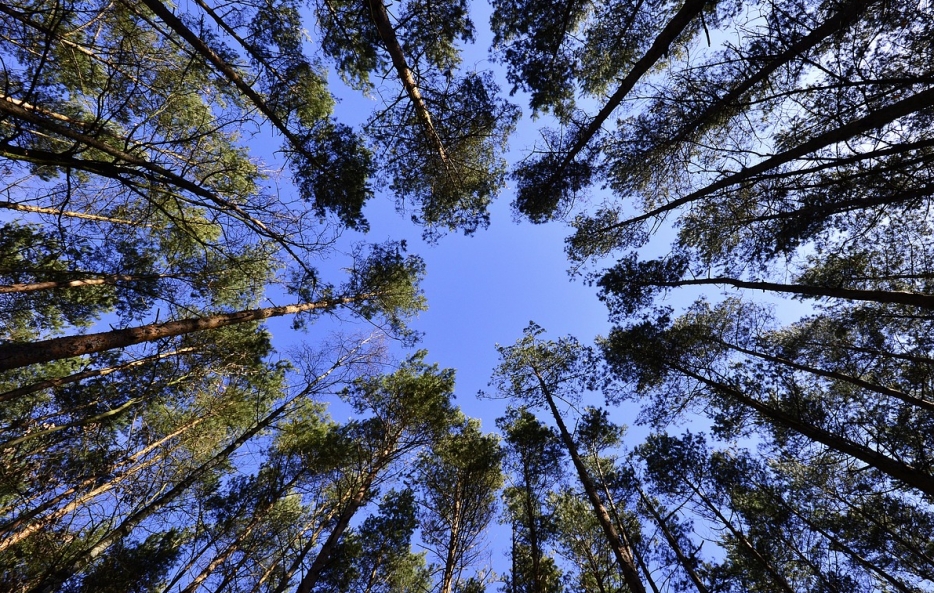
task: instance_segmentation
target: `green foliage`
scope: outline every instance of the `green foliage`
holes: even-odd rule
[[[472,73],[455,80],[446,80],[436,88],[424,88],[423,93],[425,102],[433,117],[434,128],[445,151],[445,158],[440,156],[434,143],[426,137],[415,112],[408,109],[395,109],[386,114],[387,120],[373,120],[369,126],[375,140],[383,146],[383,155],[400,210],[407,211],[412,203],[417,207],[412,216],[413,221],[426,227],[425,237],[436,239],[445,232],[460,229],[468,235],[489,224],[488,207],[505,184],[505,162],[502,157],[508,136],[512,133],[519,118],[519,110],[497,97],[499,90],[489,73],[479,74]]]
[[[424,563],[424,556],[412,553],[410,549],[410,540],[416,527],[416,507],[413,492],[406,490],[401,492],[391,491],[385,495],[379,505],[378,513],[367,518],[358,530],[346,536],[335,553],[337,561],[328,568],[316,590],[327,591],[378,593],[413,593],[426,590],[429,586],[429,572]]]
[[[152,534],[145,541],[138,543],[120,542],[82,578],[80,584],[67,585],[62,590],[71,593],[147,593],[157,591],[172,563],[177,560],[181,535],[177,531],[173,530],[168,532]]]
[[[498,495],[503,484],[501,465],[502,454],[498,436],[480,433],[480,422],[472,419],[461,419],[450,432],[434,443],[418,460],[415,477],[419,486],[419,517],[421,538],[425,545],[441,563],[441,590],[459,591],[483,585],[480,580],[463,578],[464,570],[476,563],[482,550],[479,545],[483,534],[496,512]]]

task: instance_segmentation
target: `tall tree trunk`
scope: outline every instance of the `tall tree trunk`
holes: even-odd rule
[[[56,208],[52,208],[33,206],[6,201],[0,201],[0,208],[32,213],[48,214],[56,216],[113,223],[118,224],[134,226],[144,226],[137,222],[81,212],[66,211]],[[0,149],[0,155],[8,151],[7,146]]]
[[[669,529],[665,520],[640,486],[636,486],[643,506],[648,512],[658,526],[670,548],[674,553],[679,563],[692,582],[699,593],[710,593],[693,567],[691,560],[684,554],[679,543]]]
[[[297,589],[297,593],[310,593],[319,579],[322,572],[330,563],[335,549],[353,517],[363,504],[373,484],[391,453],[387,453],[385,458],[371,469],[366,475],[346,505],[339,514],[338,518],[327,539],[322,545],[310,567],[301,580]]]
[[[122,470],[116,468],[133,462],[207,420],[211,416],[201,416],[191,421],[132,455],[128,458],[112,466],[113,474],[110,479],[52,512],[31,523],[30,522],[42,513],[52,508],[56,504],[85,486],[97,484],[99,477],[89,478],[78,486],[69,489],[35,508],[20,515],[0,528],[0,532],[13,534],[0,541],[0,552],[18,543],[36,531],[46,528],[75,510],[82,507],[97,497],[115,488],[137,473],[160,461],[157,457]],[[20,532],[12,533],[15,529],[25,526]]]
[[[900,391],[868,382],[861,379],[833,371],[828,371],[799,363],[794,361],[738,346],[722,340],[718,339],[714,342],[739,352],[819,376],[844,382],[879,394],[888,396],[913,406],[929,411],[934,413],[934,401],[925,400]]]
[[[19,283],[7,285],[0,285],[0,294],[17,294],[48,290],[75,288],[90,286],[115,285],[120,282],[129,282],[174,277],[170,274],[130,275],[111,274],[111,275],[65,281],[52,281],[28,283]]]
[[[386,9],[385,5],[382,0],[363,0],[369,9],[374,24],[378,34],[391,58],[394,67],[422,127],[426,140],[430,143],[445,167],[449,164],[448,154],[435,127],[430,113],[421,94],[413,72],[409,67],[402,47],[398,40]]]
[[[893,304],[909,305],[927,309],[934,309],[934,295],[904,291],[867,290],[797,284],[790,284],[754,281],[746,281],[735,278],[725,277],[714,277],[712,278],[688,279],[669,281],[659,281],[642,284],[647,286],[662,287],[676,287],[706,285],[726,285],[739,288],[792,294],[811,297],[820,297]]]
[[[441,593],[452,593],[454,584],[454,580],[455,564],[457,556],[458,541],[460,533],[462,501],[462,489],[459,478],[456,488],[457,490],[454,503],[454,511],[451,526],[451,533],[448,542],[446,558],[442,573],[441,589]]]
[[[199,331],[315,310],[326,310],[367,299],[375,295],[336,298],[312,303],[249,310],[147,325],[101,333],[60,337],[25,344],[17,343],[0,345],[0,371],[13,369],[35,364],[100,352]]]
[[[831,449],[859,460],[871,467],[929,496],[934,497],[934,477],[909,465],[822,429],[805,423],[782,411],[776,409],[730,386],[714,381],[678,365],[671,365],[671,368],[708,386],[728,397],[753,409],[770,422],[792,430]]]
[[[65,563],[66,565],[56,570],[29,589],[29,593],[51,593],[59,588],[63,582],[79,572],[86,566],[107,551],[111,546],[128,536],[140,524],[177,499],[199,480],[206,476],[209,472],[223,464],[235,451],[278,419],[290,408],[295,398],[291,399],[272,411],[211,458],[190,472],[186,477],[128,517],[116,528],[112,530],[92,545],[80,551]]]
[[[679,477],[696,495],[707,509],[711,511],[741,545],[744,550],[764,568],[785,593],[796,593],[788,581],[752,544],[746,537],[720,510],[701,490],[682,473],[678,472]]]
[[[826,131],[792,148],[764,159],[756,164],[727,175],[703,188],[644,213],[600,229],[598,232],[606,232],[635,224],[661,215],[708,196],[720,190],[755,179],[758,175],[822,149],[848,140],[858,135],[878,129],[903,117],[925,108],[934,103],[934,87],[917,93],[869,113],[859,119],[850,121],[837,128]]]
[[[541,573],[541,562],[543,554],[538,531],[535,511],[533,505],[533,495],[531,487],[531,482],[532,478],[529,474],[529,469],[527,465],[523,469],[524,478],[525,504],[526,513],[529,526],[529,537],[530,555],[532,563],[534,593],[543,593],[543,579]]]
[[[46,380],[5,392],[0,394],[0,403],[12,400],[43,390],[78,382],[89,378],[105,376],[120,371],[144,365],[151,362],[186,353],[194,352],[197,348],[191,347],[186,347],[169,352],[155,355],[120,364],[112,367],[84,371],[64,377]]]
[[[755,483],[757,490],[766,493],[770,498],[802,521],[812,530],[823,536],[830,543],[831,547],[842,551],[852,558],[855,562],[870,571],[875,573],[902,593],[916,593],[916,591],[910,588],[877,565],[864,558],[849,546],[824,529],[819,526],[793,506],[785,501],[781,495],[774,492],[767,486]]]
[[[555,174],[559,175],[580,153],[635,86],[641,77],[663,56],[669,52],[671,46],[693,19],[700,15],[708,0],[687,0],[659,34],[655,38],[651,47],[633,66],[609,100],[581,133],[574,145],[564,157]]]
[[[595,515],[602,528],[610,546],[616,558],[625,581],[632,593],[645,593],[645,588],[639,576],[630,546],[625,545],[616,531],[579,454],[576,445],[566,427],[552,396],[551,391],[537,369],[533,369],[542,391],[557,425],[563,441],[571,457],[585,491],[592,506]]]
[[[731,89],[688,122],[680,126],[673,137],[666,139],[666,146],[673,146],[686,141],[695,133],[698,127],[721,116],[749,91],[766,80],[777,70],[792,60],[813,49],[832,36],[846,28],[860,17],[866,8],[877,0],[855,0],[843,4],[825,21],[801,38],[773,57],[757,59],[756,64],[763,64],[757,71]]]

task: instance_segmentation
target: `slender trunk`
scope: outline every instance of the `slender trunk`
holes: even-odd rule
[[[443,164],[447,167],[449,160],[446,150],[434,126],[431,115],[422,96],[413,72],[409,67],[402,47],[397,38],[384,3],[380,0],[363,0],[369,9],[370,14],[378,34],[391,58],[394,67],[422,127],[424,135],[437,153]]]
[[[163,166],[119,148],[109,143],[103,138],[89,135],[63,124],[58,118],[45,114],[40,110],[9,96],[0,95],[0,112],[35,125],[50,133],[62,136],[91,148],[96,149],[120,161],[139,168],[134,174],[142,176],[152,182],[163,182],[207,200],[222,211],[234,214],[252,230],[276,242],[301,265],[305,262],[292,250],[292,242],[286,237],[269,229],[266,224],[252,216],[237,203],[209,190],[202,184],[184,177]],[[102,168],[105,176],[112,177],[117,174],[110,170],[115,168],[114,163],[99,161],[78,161],[79,167],[95,172]],[[122,167],[115,167],[125,173]],[[119,143],[125,144],[125,139]]]
[[[65,281],[54,281],[0,285],[0,294],[16,294],[47,290],[75,288],[90,286],[115,285],[121,282],[130,282],[166,278],[175,276],[168,274],[136,275],[127,275],[113,274],[99,277]]]
[[[374,295],[362,295],[355,297],[346,297],[302,304],[249,310],[147,325],[101,333],[60,337],[25,344],[17,343],[0,345],[0,372],[30,365],[110,350],[184,334],[287,315],[314,310],[329,310],[338,306],[363,300]]]
[[[909,305],[927,309],[934,309],[934,295],[901,291],[869,290],[841,288],[796,284],[789,284],[768,282],[748,281],[727,277],[715,277],[711,278],[687,279],[680,280],[651,282],[645,285],[660,287],[676,287],[706,285],[726,285],[738,288],[785,293],[818,298],[830,298],[891,304]]]
[[[0,441],[0,450],[12,448],[34,438],[45,436],[68,429],[101,422],[119,415],[137,404],[143,402],[153,395],[143,396],[144,397],[131,398],[119,406],[98,414],[75,421],[57,425],[43,429],[30,431],[18,437],[5,441]]]
[[[0,531],[8,533],[25,525],[23,529],[0,542],[0,552],[16,544],[35,532],[45,528],[101,495],[115,488],[134,475],[160,461],[157,456],[141,463],[117,472],[117,467],[131,463],[157,449],[166,443],[202,423],[211,416],[198,417],[113,466],[113,475],[109,480],[38,520],[29,524],[33,519],[53,506],[82,487],[97,483],[98,478],[88,479],[77,487],[69,489],[50,500],[27,512],[22,514],[12,521],[2,526]]]
[[[615,110],[619,106],[643,75],[661,58],[670,51],[670,47],[687,26],[701,13],[708,0],[687,0],[679,10],[656,37],[651,47],[633,66],[614,93],[600,111],[580,134],[574,145],[565,156],[561,164],[556,170],[557,176],[576,158]]]
[[[529,530],[529,542],[532,565],[534,589],[534,593],[544,593],[541,572],[541,559],[543,554],[541,548],[537,526],[536,516],[533,505],[533,494],[531,486],[531,482],[532,478],[529,474],[529,469],[527,463],[523,470],[525,485],[525,504]]]
[[[691,193],[652,210],[601,229],[604,232],[635,224],[661,215],[708,196],[720,190],[752,180],[761,174],[824,148],[850,139],[854,137],[880,128],[898,119],[909,115],[934,103],[934,87],[920,92],[874,111],[857,120],[853,120],[839,127],[822,133],[794,147],[766,158],[756,164],[726,175],[719,180]]]
[[[140,366],[169,357],[196,351],[195,347],[186,347],[161,354],[150,356],[111,367],[84,371],[63,377],[43,381],[5,392],[0,394],[0,403],[16,399],[35,392],[78,382],[89,378],[105,376],[120,371]]]
[[[324,569],[330,564],[332,555],[351,520],[362,505],[385,462],[388,458],[389,455],[369,471],[340,514],[326,541],[322,545],[311,566],[301,580],[297,589],[297,593],[310,593],[314,587]]]
[[[838,490],[822,487],[823,491],[832,496],[863,518],[874,524],[882,530],[896,542],[929,566],[934,567],[934,560],[916,545],[908,541],[898,533],[894,532],[889,526],[880,521],[874,513],[867,512],[860,507],[852,503],[846,495],[841,495]],[[929,570],[924,570],[921,576],[929,581],[934,581],[934,574]]]
[[[229,64],[215,51],[207,45],[202,37],[191,30],[160,0],[139,0],[172,30],[188,43],[196,53],[206,60],[242,93],[289,142],[291,149],[300,154],[318,169],[318,174],[328,176],[332,174],[322,164],[316,155],[310,153],[305,147],[306,143],[288,127],[287,123],[268,105],[263,97]],[[124,1],[128,8],[134,11],[137,7],[136,2]]]
[[[589,499],[596,517],[602,528],[622,572],[625,581],[632,593],[645,593],[645,588],[638,574],[631,548],[623,543],[615,529],[580,456],[573,440],[565,425],[548,386],[537,370],[533,369],[542,391],[557,425],[563,441],[572,459],[580,480]]]
[[[871,383],[858,378],[833,371],[828,371],[798,363],[787,359],[748,349],[720,340],[716,340],[717,343],[742,353],[776,363],[784,365],[819,376],[837,380],[883,395],[891,397],[913,406],[929,411],[934,412],[934,402],[918,398],[907,393]]]
[[[724,516],[717,506],[706,496],[702,493],[699,487],[691,482],[685,475],[679,472],[678,475],[698,497],[707,509],[711,511],[717,518],[730,532],[742,546],[769,574],[785,593],[795,593],[795,592],[784,576],[779,573],[772,565],[752,544],[741,531],[736,528],[728,518]]]
[[[6,201],[0,201],[0,208],[32,213],[47,214],[58,216],[126,225],[135,226],[144,226],[139,223],[134,221],[109,217],[86,213],[62,210],[55,208],[51,208],[27,205]],[[0,153],[7,153],[7,148],[0,148]]]
[[[334,513],[326,513],[324,518],[314,517],[305,523],[301,533],[306,533],[317,522],[317,528],[312,531],[306,543],[294,558],[292,564],[287,570],[285,575],[275,593],[280,593],[284,590],[293,574],[297,571],[304,559],[317,542],[325,524],[333,517]],[[281,562],[281,558],[277,560],[271,560],[269,565],[260,578],[254,582],[250,593],[256,593],[262,589],[264,584],[272,575]],[[250,557],[245,555],[234,571],[229,571],[224,580],[216,587],[215,591],[226,591],[229,584],[235,577],[236,572]],[[296,539],[292,539],[289,545]]]
[[[649,513],[662,532],[663,535],[670,548],[674,553],[679,563],[692,582],[699,593],[709,593],[709,591],[703,583],[692,566],[693,562],[683,552],[680,545],[675,537],[668,528],[666,521],[661,515],[641,487],[636,486],[643,506]]]
[[[858,564],[875,573],[902,593],[916,593],[911,589],[878,566],[864,558],[849,546],[824,529],[817,525],[808,517],[786,502],[783,497],[775,493],[766,486],[756,483],[758,491],[766,493],[773,500],[804,522],[809,528],[825,537],[832,547],[841,550],[849,556]]]
[[[909,465],[822,429],[805,423],[784,412],[771,407],[743,393],[737,389],[709,379],[677,365],[671,365],[671,368],[706,385],[719,392],[753,409],[766,419],[778,425],[792,430],[831,449],[852,457],[904,484],[920,491],[929,496],[934,497],[934,477]]]
[[[742,97],[753,88],[765,81],[776,71],[787,63],[813,49],[836,33],[844,29],[857,20],[866,8],[871,4],[873,0],[856,0],[841,6],[827,20],[784,50],[768,60],[759,70],[735,86],[727,93],[712,103],[688,122],[680,126],[672,137],[665,140],[665,147],[673,146],[686,141],[697,133],[698,128],[711,121],[716,121]],[[644,156],[649,160],[649,154]],[[763,63],[760,59],[756,63]]]
[[[462,502],[461,497],[462,489],[459,479],[456,489],[456,494],[454,504],[454,509],[450,535],[448,543],[446,556],[442,574],[441,593],[452,593],[453,590],[455,566],[457,558]]]
[[[177,499],[199,480],[206,476],[209,472],[222,465],[234,452],[259,433],[270,426],[290,408],[294,399],[291,399],[274,410],[207,461],[203,463],[160,496],[125,519],[121,524],[91,546],[83,550],[67,561],[66,565],[50,574],[43,582],[37,584],[30,589],[30,593],[50,593],[59,588],[62,583],[99,557],[114,544],[126,537],[140,524],[163,508]]]
[[[776,538],[785,548],[790,549],[799,560],[810,569],[811,573],[817,577],[823,583],[826,590],[832,593],[850,593],[850,590],[845,591],[841,591],[838,584],[830,581],[825,575],[821,568],[814,563],[786,533],[780,532]]]
[[[228,545],[221,553],[216,555],[204,568],[180,593],[194,593],[209,576],[232,555],[240,549],[243,543],[247,539],[280,499],[281,495],[294,485],[302,475],[297,473],[293,477],[272,495],[267,498],[266,502],[251,512],[251,519],[243,529]],[[165,588],[167,592],[171,585]]]
[[[597,461],[597,453],[592,453],[595,461],[594,465],[599,473],[602,489],[614,521],[619,530],[623,540],[624,545],[629,546],[647,582],[654,593],[660,593],[660,589],[653,579],[647,564],[636,546],[631,545],[630,540],[627,535],[626,528],[613,497],[609,489],[604,475],[602,469]]]

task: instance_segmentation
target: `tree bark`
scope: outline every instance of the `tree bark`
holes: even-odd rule
[[[752,409],[771,422],[792,430],[831,449],[852,457],[904,484],[934,498],[934,477],[900,461],[891,458],[878,452],[803,422],[754,398],[749,396],[734,388],[712,380],[678,365],[670,365],[672,369],[694,379]]]
[[[0,294],[17,294],[48,290],[75,288],[90,286],[115,285],[121,282],[131,282],[143,280],[151,280],[164,278],[177,277],[170,274],[132,275],[111,274],[97,277],[65,281],[53,281],[26,283],[18,283],[6,285],[0,285]]]
[[[820,297],[914,306],[927,309],[934,309],[934,295],[902,291],[868,290],[768,282],[748,281],[727,277],[714,277],[712,278],[688,279],[672,281],[661,281],[648,283],[649,286],[662,287],[676,287],[706,285],[726,285],[738,288],[793,294],[810,297]]]
[[[646,593],[643,583],[639,577],[631,549],[625,545],[616,531],[579,454],[576,446],[562,419],[549,388],[537,369],[532,369],[535,375],[557,425],[563,441],[571,457],[585,491],[592,506],[594,513],[600,524],[619,565],[625,581],[632,593]]]
[[[829,371],[795,362],[791,360],[744,348],[718,339],[716,343],[745,354],[819,376],[844,382],[879,394],[888,396],[913,406],[929,411],[934,413],[934,402],[922,399],[909,394],[865,381],[861,379],[833,371]]]
[[[195,347],[187,347],[165,353],[146,357],[111,367],[84,371],[63,377],[46,380],[5,392],[0,394],[0,403],[16,399],[35,392],[81,381],[85,379],[104,376],[127,369],[140,366],[169,357],[196,351]]]
[[[650,211],[600,229],[601,232],[606,232],[641,222],[661,215],[708,196],[718,191],[753,179],[758,175],[819,150],[870,131],[878,129],[902,117],[909,115],[934,103],[934,88],[931,88],[876,110],[859,119],[851,121],[839,127],[822,133],[794,147],[766,158],[756,164],[726,175],[707,186]]]
[[[709,593],[709,591],[703,583],[691,565],[691,560],[685,555],[675,537],[668,528],[664,518],[659,513],[641,487],[637,486],[638,492],[644,508],[647,510],[662,532],[669,546],[674,553],[683,570],[687,573],[691,581],[699,593]]]
[[[364,300],[376,295],[364,295],[331,299],[310,303],[258,309],[153,324],[93,334],[60,337],[24,344],[17,343],[0,345],[0,371],[15,369],[30,365],[105,351],[194,332],[315,310],[329,310],[338,306]]]
[[[408,66],[403,49],[397,38],[384,3],[380,0],[363,0],[369,9],[374,24],[378,34],[390,56],[391,60],[405,91],[409,98],[426,138],[436,152],[445,167],[449,165],[449,157],[439,135],[436,130],[430,113],[422,96],[413,72]]]
[[[656,37],[651,47],[634,65],[604,106],[580,134],[578,139],[562,160],[555,172],[556,177],[575,159],[634,87],[639,80],[659,59],[669,51],[671,45],[696,16],[700,14],[708,0],[687,0],[665,27]]]
[[[763,82],[776,71],[793,59],[809,51],[831,36],[857,20],[862,13],[874,0],[856,0],[842,6],[829,18],[809,33],[772,58],[762,67],[749,77],[743,80],[724,95],[715,101],[689,122],[679,126],[674,136],[664,141],[668,147],[685,141],[701,126],[707,122],[717,118],[744,95],[757,85]]]
[[[32,213],[44,214],[104,222],[134,226],[145,226],[139,223],[129,220],[109,217],[79,212],[68,211],[52,208],[33,206],[6,201],[0,201],[0,208]],[[0,152],[7,153],[7,147],[1,147]]]

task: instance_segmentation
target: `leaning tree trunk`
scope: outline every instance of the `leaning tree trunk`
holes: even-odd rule
[[[671,365],[671,368],[702,383],[728,397],[754,410],[769,421],[794,431],[829,448],[854,458],[904,484],[934,498],[934,477],[909,465],[866,447],[802,421],[785,412],[774,408],[730,386],[717,382],[677,365]]]
[[[374,295],[353,296],[302,304],[249,310],[147,325],[93,334],[68,336],[23,344],[19,343],[0,345],[0,371],[115,349],[199,331],[315,310],[326,310],[365,299]]]
[[[536,369],[534,371],[546,400],[550,408],[560,432],[563,441],[572,459],[581,482],[590,501],[596,516],[605,534],[622,572],[625,581],[632,593],[647,593],[639,577],[631,549],[623,543],[598,495],[594,484],[561,417],[548,386]]]

